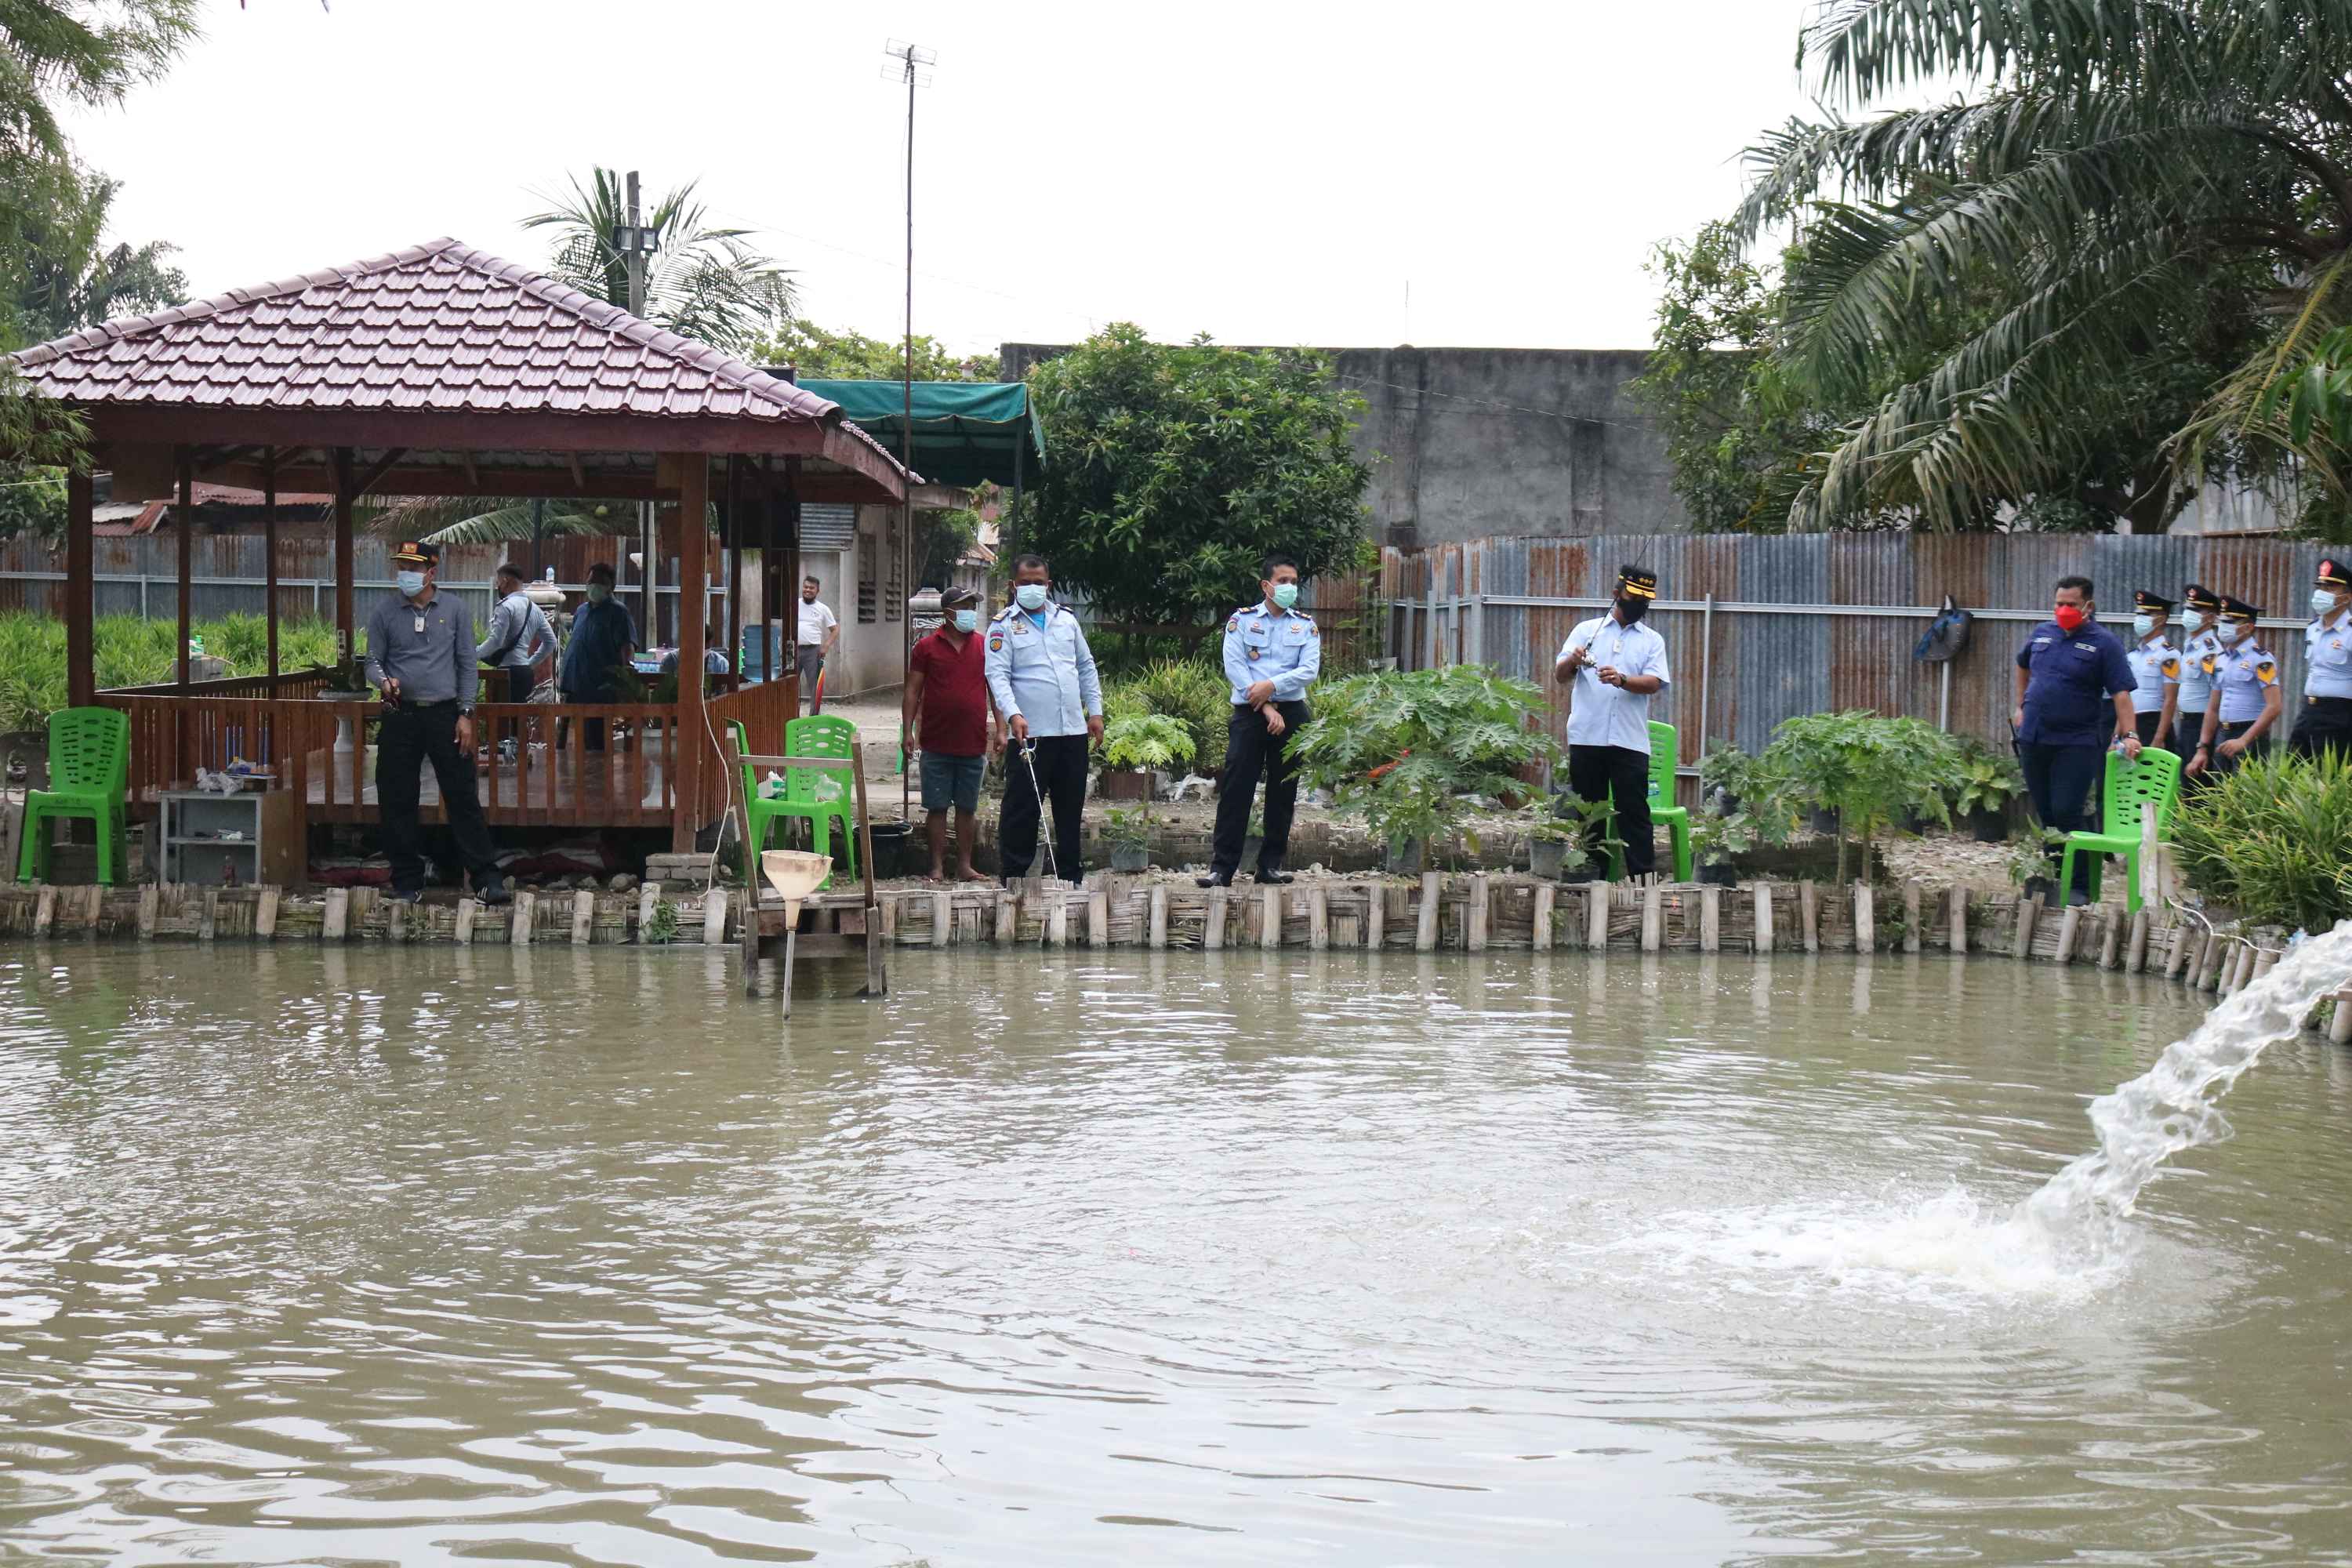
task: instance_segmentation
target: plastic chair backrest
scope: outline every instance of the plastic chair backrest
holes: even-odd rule
[[[1674,725],[1654,721],[1647,723],[1651,749],[1648,795],[1652,803],[1663,801],[1671,805],[1675,797],[1675,782],[1678,765],[1678,736]]]
[[[2156,804],[2159,833],[2166,827],[2177,795],[2182,762],[2175,752],[2145,746],[2136,763],[2113,751],[2106,758],[2104,795],[2104,832],[2110,836],[2137,837],[2141,832],[2140,809],[2145,802]]]
[[[785,727],[784,755],[848,759],[857,732],[851,721],[830,715],[814,715],[789,720]],[[786,800],[812,804],[836,801],[846,793],[844,781],[829,771],[796,769],[786,772]]]
[[[102,708],[77,708],[59,710],[51,714],[48,724],[49,771],[53,791],[109,795],[124,793],[127,788],[129,738],[128,716],[118,710]]]
[[[738,756],[749,755],[751,752],[747,728],[741,720],[729,720],[729,725]],[[746,763],[741,767],[743,794],[747,802],[759,799],[753,767]]]

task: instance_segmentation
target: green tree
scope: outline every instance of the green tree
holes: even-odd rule
[[[1042,420],[1053,433],[1054,457],[1032,484],[1011,528],[1018,549],[1048,556],[1057,581],[1083,590],[1109,618],[1158,624],[1210,621],[1257,595],[1263,556],[1276,551],[1295,556],[1304,575],[1360,569],[1371,553],[1362,535],[1362,493],[1370,470],[1354,454],[1349,437],[1363,400],[1335,386],[1328,360],[1309,352],[1252,351],[1214,345],[1202,337],[1181,347],[1152,343],[1136,325],[1117,323],[1028,374]]]
[[[793,312],[796,295],[790,273],[747,242],[748,230],[713,226],[691,181],[662,196],[645,220],[658,232],[658,247],[648,260],[645,316],[658,325],[740,356],[750,353],[772,322]],[[525,227],[551,227],[558,232],[551,273],[572,286],[625,310],[630,300],[625,257],[614,246],[613,234],[626,222],[627,205],[623,175],[597,165],[584,186],[575,176],[568,193],[551,196],[550,208],[522,219]]]
[[[753,363],[793,366],[801,379],[898,380],[904,375],[906,361],[901,339],[881,340],[856,331],[830,331],[804,317],[792,317],[755,341],[749,357]],[[913,376],[916,381],[992,382],[1000,379],[1000,357],[991,353],[955,356],[928,334],[916,334],[913,340]]]
[[[16,260],[22,274],[16,303],[16,324],[24,342],[44,342],[120,316],[141,314],[186,301],[185,275],[168,263],[176,247],[160,240],[140,245],[105,242],[110,207],[120,183],[100,175],[76,176],[61,193],[64,199],[47,209],[26,214]]]
[[[2000,502],[2070,492],[2104,433],[2160,424],[2180,388],[2150,383],[2169,345],[2188,344],[2233,372],[2189,390],[2219,402],[2153,433],[2158,448],[2170,439],[2178,483],[2151,473],[2149,454],[2097,477],[2110,509],[2160,528],[2203,472],[2287,461],[2283,435],[2252,416],[2278,369],[2319,333],[2348,320],[2340,278],[2352,229],[2352,0],[1824,0],[1799,43],[1798,62],[1830,118],[1792,121],[1749,151],[1756,174],[1738,218],[1743,237],[1791,219],[1802,234],[1808,264],[1786,279],[1780,361],[1794,384],[1823,408],[1865,400],[1799,498],[1799,523],[1834,522],[1892,506],[1939,529],[1972,526]],[[1879,102],[1957,78],[1975,83],[1964,96],[1928,107],[1870,112]],[[1922,367],[1888,388],[1874,386],[1887,364],[1917,357]],[[2260,311],[2260,341],[2231,341]],[[1952,302],[1975,306],[1953,337]]]

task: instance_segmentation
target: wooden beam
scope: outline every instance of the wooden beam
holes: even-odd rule
[[[72,468],[67,476],[67,576],[64,610],[67,645],[68,701],[72,707],[92,706],[96,694],[94,662],[94,480],[90,473]]]
[[[175,455],[177,500],[175,505],[177,629],[178,637],[175,654],[175,681],[180,696],[186,697],[191,677],[188,647],[191,630],[192,572],[192,546],[194,523],[193,463],[188,450],[184,446]]]
[[[700,825],[700,786],[709,742],[706,732],[703,670],[706,559],[709,472],[707,465],[698,459],[681,461],[679,511],[678,697],[676,711],[678,773],[673,825],[673,853],[691,852]],[[655,636],[649,626],[642,633],[649,640]]]
[[[725,651],[730,674],[740,685],[742,644],[740,616],[743,563],[742,535],[745,514],[740,497],[742,459],[731,455],[725,463],[725,494],[722,515],[729,554],[726,579]]]
[[[354,499],[373,490],[406,453],[405,447],[394,447],[386,451],[379,459],[362,473],[353,489]],[[477,478],[471,460],[461,458],[468,480]]]
[[[264,470],[265,598],[267,669],[273,681],[280,673],[278,585],[279,576],[279,519],[277,483],[277,458],[274,449],[264,453],[261,463]]]
[[[333,454],[333,564],[335,575],[334,609],[338,660],[351,658],[354,642],[354,574],[352,507],[355,491],[352,483],[352,456],[349,447],[338,447]]]

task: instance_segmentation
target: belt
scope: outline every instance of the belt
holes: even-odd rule
[[[2305,700],[2307,704],[2314,707],[2325,705],[2342,705],[2352,709],[2352,696],[2326,696],[2307,694]]]
[[[455,698],[429,702],[415,702],[404,700],[397,704],[397,710],[403,712],[428,712],[456,706]]]

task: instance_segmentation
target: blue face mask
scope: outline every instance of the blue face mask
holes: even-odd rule
[[[2155,622],[2152,616],[2146,614],[2135,615],[2133,625],[2136,636],[2144,641],[2152,635],[2155,629]]]
[[[2316,588],[2311,594],[2309,603],[2312,615],[2315,617],[2324,617],[2331,614],[2336,606],[2336,598],[2334,591],[2324,588]]]
[[[1271,599],[1276,607],[1286,611],[1294,606],[1298,597],[1298,584],[1287,582],[1275,584],[1271,592]]]
[[[425,586],[425,574],[422,571],[404,570],[395,573],[395,585],[402,595],[412,598],[422,592]]]
[[[976,611],[965,607],[954,612],[954,627],[961,633],[969,634],[975,631],[978,624],[978,618]]]
[[[1042,610],[1045,605],[1047,599],[1047,590],[1045,585],[1036,584],[1024,584],[1017,587],[1015,593],[1016,601],[1023,610],[1033,613]]]

